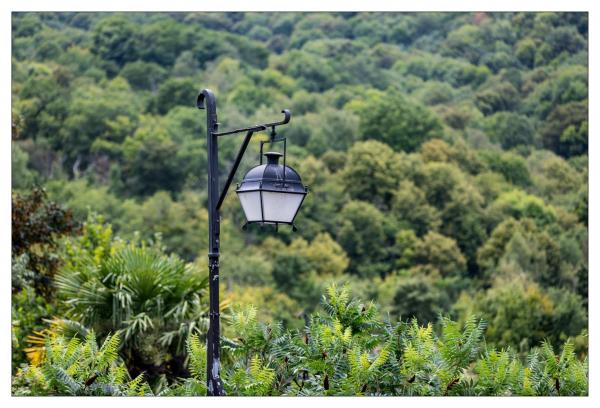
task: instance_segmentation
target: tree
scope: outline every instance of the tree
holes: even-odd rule
[[[330,64],[327,63],[327,59],[316,55],[307,53],[300,50],[293,50],[285,53],[280,61],[282,70],[286,75],[296,79],[300,87],[310,92],[321,92],[334,86],[339,80],[340,74],[333,69]]]
[[[14,130],[18,131],[14,138],[24,139],[29,138],[34,140],[41,139],[50,140],[55,147],[60,146],[59,133],[66,118],[70,112],[69,103],[72,93],[71,83],[72,79],[72,72],[61,65],[54,67],[46,64],[36,63],[25,63],[21,68],[27,71],[27,76],[21,80],[18,89],[18,98],[14,97],[13,116]]]
[[[133,136],[127,137],[122,145],[123,163],[123,179],[127,193],[135,195],[150,195],[160,190],[179,191],[184,181],[184,169],[177,159],[179,152],[178,146],[168,136],[164,128],[153,123],[149,120],[143,127],[138,128]]]
[[[535,221],[538,225],[547,225],[556,221],[557,217],[556,210],[551,206],[546,204],[541,198],[528,194],[521,190],[514,190],[503,193],[490,205],[489,214],[492,220],[504,219],[506,217],[513,217],[517,219],[526,218],[530,218]]]
[[[510,112],[498,112],[485,118],[484,124],[484,128],[492,141],[498,143],[506,150],[522,145],[532,145],[534,140],[534,128],[529,119],[525,116]]]
[[[143,239],[151,239],[156,234],[161,234],[162,243],[167,251],[176,253],[186,261],[193,261],[208,244],[206,235],[198,232],[208,229],[208,214],[201,201],[198,197],[189,192],[184,193],[178,201],[173,201],[168,193],[160,190],[143,202],[127,225],[127,231],[138,231]]]
[[[524,101],[524,106],[527,113],[534,113],[541,119],[546,119],[549,114],[560,105],[566,104],[570,102],[580,102],[585,101],[588,97],[588,71],[585,66],[577,65],[569,65],[559,68],[551,74],[541,78],[540,84],[535,84],[533,89]]]
[[[487,167],[492,171],[501,174],[505,180],[515,185],[523,187],[529,187],[532,183],[532,178],[528,168],[526,160],[521,156],[511,152],[499,152],[489,150],[491,151],[480,151],[479,156]]]
[[[395,266],[400,269],[410,269],[415,263],[416,249],[419,239],[413,230],[409,229],[401,229],[396,233],[393,251],[395,258]]]
[[[337,240],[351,258],[349,271],[364,277],[372,277],[378,274],[383,274],[390,269],[390,265],[386,265],[384,261],[387,254],[386,248],[390,240],[389,233],[386,229],[389,222],[377,208],[367,202],[357,201],[349,201],[342,209],[338,217]]]
[[[447,58],[441,57],[437,54],[424,53],[420,52],[407,58],[400,60],[395,64],[394,68],[405,74],[414,75],[426,81],[431,80],[436,80],[441,82],[445,82],[456,88],[464,86],[470,86],[475,88],[484,83],[491,74],[487,67],[475,65],[461,59]]]
[[[473,274],[477,273],[477,266],[475,262],[475,256],[477,249],[486,238],[486,230],[484,222],[483,198],[477,188],[468,182],[465,174],[456,165],[448,163],[431,162],[424,165],[422,170],[416,177],[425,192],[428,203],[440,211],[441,226],[439,232],[456,240],[462,252],[466,256],[469,272]]]
[[[439,209],[443,209],[445,205],[449,202],[453,191],[460,187],[461,184],[464,184],[464,175],[460,169],[452,163],[442,162],[429,162],[424,165],[417,177],[420,187],[425,193],[429,204]]]
[[[174,107],[180,105],[192,107],[195,103],[197,92],[195,82],[190,78],[171,78],[162,83],[159,88],[156,97],[150,102],[150,110],[163,115],[170,111]]]
[[[497,280],[491,288],[484,292],[471,297],[465,294],[460,299],[456,307],[461,316],[469,316],[474,312],[489,323],[486,333],[486,338],[489,344],[499,348],[517,344],[519,350],[524,351],[545,339],[549,339],[551,344],[559,344],[565,336],[577,336],[584,327],[585,318],[580,303],[568,312],[566,316],[562,313],[560,319],[569,316],[576,319],[573,327],[557,326],[556,304],[550,294],[544,291],[536,284],[531,282],[524,278],[510,278],[510,280]]]
[[[413,152],[425,141],[441,135],[441,125],[438,119],[426,108],[407,99],[396,91],[390,90],[382,96],[370,97],[357,109],[360,120],[360,132],[362,137],[366,139],[374,139],[387,144],[397,151]]]
[[[392,149],[387,145],[377,141],[371,140],[363,142],[358,142],[349,150],[346,165],[342,171],[342,181],[344,188],[352,198],[367,201],[373,201],[381,206],[385,206],[390,202],[393,192],[396,188],[397,184],[396,155]]]
[[[448,55],[456,57],[459,56],[463,57],[475,64],[479,61],[480,57],[483,53],[482,50],[485,46],[482,42],[482,38],[480,28],[474,25],[466,24],[448,33],[446,38],[444,52]]]
[[[455,148],[444,141],[440,139],[433,139],[421,145],[420,152],[421,156],[424,162],[445,162],[452,161],[457,155]]]
[[[250,115],[254,113],[260,108],[264,106],[271,106],[277,99],[281,92],[277,89],[260,86],[249,81],[239,81],[233,88],[228,99],[235,103],[242,112],[247,115]]]
[[[576,192],[585,181],[581,179],[583,174],[579,174],[575,168],[564,159],[546,150],[545,154],[532,154],[528,160],[532,175],[536,180],[536,189],[542,197],[549,199],[551,203],[560,196]]]
[[[446,294],[432,283],[431,279],[420,277],[415,277],[397,282],[396,290],[393,301],[393,310],[394,314],[403,320],[407,320],[415,318],[419,321],[426,322],[435,322],[440,314],[448,307],[449,300]]]
[[[491,82],[490,84],[475,94],[475,104],[483,114],[488,115],[501,111],[511,111],[516,108],[520,100],[518,92],[512,84],[505,82]]]
[[[12,143],[11,146],[11,181],[13,190],[30,188],[37,175],[32,170],[28,168],[29,155],[20,148],[18,144]]]
[[[115,63],[117,67],[122,67],[125,63],[136,60],[139,51],[135,31],[135,26],[129,19],[122,15],[113,15],[100,20],[93,30],[93,45],[92,52],[104,60]],[[115,72],[114,68],[108,66],[109,72]]]
[[[338,276],[344,273],[348,266],[349,260],[343,248],[335,241],[331,237],[328,233],[319,233],[306,248],[305,255],[311,262],[314,268],[320,275],[329,276]]]
[[[504,69],[509,69],[512,67],[519,65],[519,60],[512,53],[507,51],[502,51],[491,53],[486,54],[481,58],[480,63],[488,67],[493,73],[497,73]]]
[[[580,267],[585,267],[585,257],[583,253],[582,243],[576,237],[575,231],[570,231],[566,234],[554,235],[536,225],[531,219],[524,219],[520,221],[509,219],[504,221],[495,228],[487,241],[479,249],[477,259],[482,271],[488,279],[496,275],[507,273],[518,275],[525,274],[531,279],[547,287],[551,286],[569,288],[575,291],[578,285]]]
[[[173,65],[178,55],[183,51],[190,48],[194,45],[194,41],[198,36],[195,31],[188,26],[183,26],[170,17],[164,17],[149,24],[143,24],[137,33],[138,42],[145,45],[139,48],[138,52],[141,59],[145,61],[155,63],[162,67],[169,67]]]
[[[549,115],[541,133],[542,137],[542,141],[545,147],[566,158],[588,153],[588,105],[587,100],[580,102],[572,102],[562,105],[557,106]]]
[[[92,145],[101,141],[109,145],[121,143],[135,128],[140,110],[139,102],[132,93],[129,84],[122,78],[118,77],[106,84],[104,88],[94,85],[81,86],[73,94],[69,106],[70,113],[59,133],[57,144],[67,156],[68,160],[66,164],[73,173],[80,171],[90,164]]]
[[[314,278],[315,272],[312,268],[312,264],[300,254],[290,251],[286,251],[276,255],[273,260],[273,279],[277,288],[299,302],[307,302],[304,306],[305,310],[312,310],[314,302],[319,296],[319,289]]]
[[[461,276],[465,274],[466,268],[466,261],[455,241],[438,233],[429,231],[422,239],[418,241],[415,247],[414,256],[415,264],[419,266],[422,271],[429,273],[436,273],[443,277],[456,276]]]
[[[438,229],[441,223],[440,214],[436,208],[428,203],[425,192],[419,188],[410,180],[406,180],[401,182],[399,187],[393,197],[391,208],[391,213],[397,218],[399,225],[402,225],[415,231],[417,235],[422,236],[428,231]]]
[[[319,156],[329,150],[340,151],[346,151],[353,146],[358,137],[358,118],[351,113],[339,110],[327,109],[323,109],[317,114],[309,114],[305,116],[306,121],[311,130],[306,146],[308,150]]]
[[[531,38],[524,38],[523,40],[519,41],[516,45],[515,55],[519,60],[522,64],[530,68],[533,68],[535,63],[535,57],[537,49],[537,45],[535,41]]]
[[[155,63],[140,61],[134,61],[126,64],[120,71],[120,75],[123,76],[134,89],[138,89],[149,90],[155,92],[157,91],[161,83],[167,75],[165,69]]]
[[[551,30],[547,39],[547,44],[551,45],[546,53],[543,54],[546,61],[550,61],[563,53],[573,54],[584,48],[585,44],[585,40],[577,31],[575,27],[562,26]]]
[[[52,252],[57,250],[60,237],[76,233],[79,225],[73,218],[72,213],[56,203],[48,200],[45,190],[35,187],[28,195],[13,193],[12,198],[12,249],[13,263],[21,256],[24,266],[22,276],[13,276],[13,291],[17,291],[27,284],[32,285],[35,289],[36,293],[50,299],[54,290],[52,282],[60,264],[60,259]]]

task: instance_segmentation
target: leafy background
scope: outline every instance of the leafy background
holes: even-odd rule
[[[346,283],[354,295],[378,303],[377,319],[406,320],[413,318],[442,330],[441,314],[465,325],[474,316],[484,319],[486,346],[511,349],[520,358],[542,343],[557,348],[570,338],[573,351],[581,360],[587,355],[588,17],[583,13],[13,13],[12,28],[13,374],[24,364],[43,360],[48,337],[77,333],[84,344],[90,328],[102,339],[119,330],[119,353],[133,379],[143,372],[155,390],[190,374],[186,349],[189,336],[206,334],[206,152],[204,112],[195,109],[196,94],[205,86],[216,92],[221,130],[276,119],[281,108],[291,108],[293,119],[279,134],[288,137],[288,161],[311,188],[297,219],[299,232],[255,228],[240,232],[244,218],[234,193],[227,197],[222,215],[222,307],[256,305],[259,320],[301,330],[320,309],[319,299],[330,283]],[[229,136],[219,145],[222,178],[234,159],[240,140]],[[252,143],[238,175],[258,163],[258,147]],[[224,333],[235,344],[232,330],[226,312]],[[362,392],[358,384],[342,386],[342,393]],[[130,392],[146,393],[147,389],[135,382]]]

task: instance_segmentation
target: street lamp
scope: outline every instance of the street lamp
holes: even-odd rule
[[[295,230],[293,223],[297,213],[307,193],[307,189],[303,184],[297,172],[284,164],[280,166],[278,162],[280,157],[285,156],[277,152],[266,152],[267,164],[262,164],[253,168],[245,175],[243,180],[236,190],[245,214],[248,223],[274,224],[277,228],[278,224],[291,224]]]
[[[209,396],[217,396],[224,395],[223,386],[220,376],[220,357],[219,342],[220,336],[219,315],[219,247],[220,219],[219,212],[239,165],[253,134],[271,128],[270,145],[281,140],[284,144],[284,155],[272,151],[265,153],[268,162],[262,165],[263,140],[260,145],[260,165],[250,169],[236,190],[247,220],[245,225],[254,223],[273,224],[277,228],[279,224],[290,224],[295,231],[294,219],[307,193],[307,188],[303,185],[297,172],[285,164],[286,154],[286,138],[276,138],[275,127],[287,124],[291,117],[290,111],[284,108],[284,121],[263,124],[224,132],[218,132],[218,127],[215,95],[208,89],[202,89],[197,98],[197,108],[207,110],[208,189],[209,237],[208,265],[209,269],[209,328],[207,336],[207,387]],[[246,134],[226,181],[222,191],[219,191],[218,152],[218,137],[235,134],[243,132]],[[279,159],[283,155],[283,165],[279,164]]]

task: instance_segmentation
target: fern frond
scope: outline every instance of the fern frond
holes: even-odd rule
[[[200,381],[204,381],[206,376],[206,346],[200,340],[198,334],[192,334],[188,339],[187,345],[187,349],[189,358],[189,368],[194,378]]]
[[[120,342],[119,336],[118,332],[113,335],[108,335],[100,349],[98,353],[97,359],[98,361],[96,366],[98,370],[104,370],[116,362],[118,358],[118,350]]]

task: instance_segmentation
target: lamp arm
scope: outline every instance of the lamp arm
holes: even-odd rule
[[[287,124],[291,118],[291,113],[289,109],[284,109],[280,112],[284,114],[284,119],[281,121],[274,122],[222,132],[217,132],[218,126],[216,107],[216,98],[213,92],[209,89],[204,89],[197,95],[196,105],[198,109],[207,110],[207,129],[210,136],[221,136],[239,133],[243,132],[247,132],[244,140],[239,150],[233,165],[229,173],[223,189],[220,194],[218,201],[215,206],[216,211],[219,211],[222,205],[232,181],[254,132],[264,131],[270,127],[274,127]]]
[[[220,132],[216,132],[218,124],[217,122],[216,107],[216,99],[213,92],[208,89],[204,89],[198,94],[196,104],[198,109],[207,109],[207,115],[213,115],[215,125],[215,129],[210,130],[214,136],[221,136],[251,131],[260,131],[265,130],[268,128],[288,124],[291,118],[291,113],[289,109],[284,109],[280,112],[284,114],[284,119],[281,121],[257,125],[244,128],[235,129],[230,131]]]
[[[280,112],[284,114],[284,119],[281,121],[269,123],[262,124],[244,128],[236,129],[229,131],[214,133],[215,136],[222,136],[244,132],[252,131],[256,131],[256,132],[265,130],[270,127],[273,127],[288,124],[291,118],[291,113],[288,109],[284,109]]]
[[[219,198],[216,208],[217,211],[219,211],[227,194],[229,188],[241,161],[245,152],[254,132],[253,130],[249,130],[246,135],[239,150],[235,160],[226,180],[225,184]]]

